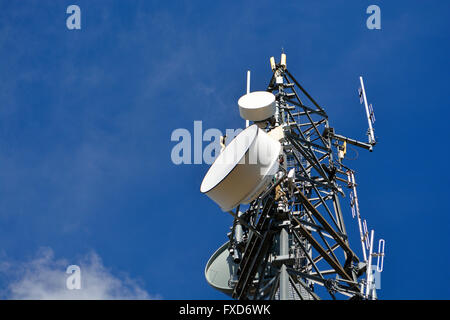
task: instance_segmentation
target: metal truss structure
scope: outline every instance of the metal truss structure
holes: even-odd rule
[[[330,125],[327,113],[308,93],[288,70],[282,56],[282,62],[277,64],[271,57],[273,75],[266,90],[276,95],[277,112],[272,118],[256,123],[259,127],[268,131],[281,127],[283,152],[279,159],[280,168],[269,188],[245,209],[239,207],[230,212],[235,218],[229,234],[229,252],[235,263],[239,265],[237,272],[230,280],[230,285],[233,289],[232,297],[236,299],[319,299],[326,298],[377,299],[374,272],[382,272],[384,255],[384,240],[380,240],[378,251],[374,252],[374,232],[368,232],[366,221],[361,219],[353,170],[343,164],[348,143],[371,151],[376,142],[372,125],[374,120],[373,109],[368,106],[363,83],[361,78],[360,98],[364,101],[369,122],[369,143],[362,142],[339,135]],[[352,214],[358,220],[363,257],[359,257],[350,246],[340,200],[348,188],[350,192]],[[377,258],[377,265],[372,267],[372,256]]]

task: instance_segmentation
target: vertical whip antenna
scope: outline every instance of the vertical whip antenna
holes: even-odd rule
[[[250,74],[251,76],[250,70],[247,70],[247,82],[246,93],[249,94],[250,92]],[[250,126],[249,125],[249,120],[246,120],[246,127]]]

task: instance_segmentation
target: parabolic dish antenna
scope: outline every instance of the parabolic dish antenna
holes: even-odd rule
[[[214,288],[226,294],[231,296],[233,289],[230,285],[229,281],[236,273],[239,265],[233,262],[233,260],[229,253],[228,246],[229,248],[229,242],[227,242],[219,248],[211,257],[208,262],[205,269],[205,276],[208,283],[210,285]]]
[[[240,116],[244,119],[254,121],[261,121],[271,117],[276,112],[276,108],[275,95],[270,92],[264,91],[256,91],[247,94],[241,97],[238,101],[239,108],[240,112]]]
[[[255,124],[248,127],[236,136],[225,148],[216,159],[207,172],[201,184],[200,191],[205,194],[220,206],[223,211],[230,211],[241,203],[246,204],[254,200],[272,180],[273,175],[277,172],[279,164],[278,159],[281,150],[281,146],[280,142],[272,138]]]

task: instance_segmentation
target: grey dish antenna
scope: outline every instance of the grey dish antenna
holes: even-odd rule
[[[234,263],[233,259],[230,255],[229,250],[229,242],[226,242],[212,255],[207,264],[205,270],[205,277],[209,285],[218,290],[230,296],[231,296],[233,291],[232,280],[236,277],[237,271],[239,264]]]

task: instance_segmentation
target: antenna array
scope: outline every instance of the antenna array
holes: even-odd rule
[[[369,142],[365,143],[337,134],[330,125],[327,113],[310,95],[289,71],[286,64],[286,56],[283,52],[279,64],[271,56],[270,63],[273,74],[265,92],[274,95],[274,102],[268,101],[265,105],[249,107],[248,100],[257,94],[249,92],[249,76],[248,72],[246,105],[240,105],[242,115],[251,115],[253,123],[244,132],[258,129],[257,137],[268,135],[279,142],[280,146],[273,172],[265,173],[270,179],[263,178],[246,202],[242,200],[230,210],[226,209],[235,219],[228,235],[229,241],[213,255],[205,271],[207,280],[211,285],[236,299],[299,299],[303,300],[346,297],[354,299],[377,299],[374,272],[381,272],[383,268],[385,240],[379,240],[378,251],[374,253],[374,231],[368,232],[366,220],[361,220],[354,171],[343,164],[348,143],[371,151],[376,142],[372,125],[375,119],[372,107],[368,106],[363,81],[361,76],[360,99],[364,102],[369,125]],[[350,189],[351,211],[358,224],[363,257],[360,259],[350,246],[340,200],[346,188]],[[226,177],[208,192],[202,185],[203,191],[216,202],[228,199],[224,185],[228,183],[244,184],[245,180],[239,181],[237,177],[231,178],[233,170],[252,170],[239,162],[231,171],[220,175]],[[272,109],[271,116],[262,120],[256,117],[260,114],[265,114]],[[218,170],[214,163],[204,180],[210,180],[211,169]],[[225,191],[218,195],[212,192],[219,187]],[[372,260],[377,257],[377,265],[373,267]]]

